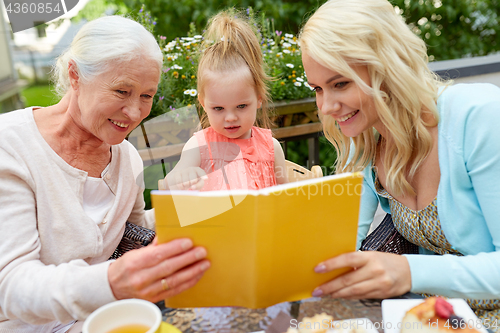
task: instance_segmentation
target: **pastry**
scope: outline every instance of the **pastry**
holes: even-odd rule
[[[420,304],[414,307],[408,311],[403,319],[401,326],[401,333],[436,333],[454,331],[462,333],[473,333],[480,332],[475,329],[470,327],[464,319],[456,315],[454,311],[453,306],[442,297],[430,297]]]

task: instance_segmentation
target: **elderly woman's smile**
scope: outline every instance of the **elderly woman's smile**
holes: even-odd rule
[[[107,71],[88,81],[76,83],[78,87],[75,101],[76,105],[72,103],[71,114],[78,128],[85,132],[110,145],[117,144],[124,140],[126,135],[136,127],[149,114],[160,77],[160,69],[156,61],[143,56],[130,61],[125,64],[119,62],[110,66]]]

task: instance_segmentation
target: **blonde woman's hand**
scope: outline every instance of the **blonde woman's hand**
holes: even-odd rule
[[[187,167],[180,170],[174,170],[166,176],[166,182],[170,190],[200,190],[204,185],[204,181],[208,179],[208,178],[204,170],[199,167]]]
[[[349,298],[353,299],[370,298],[386,298],[401,295],[411,290],[411,277],[410,268],[407,259],[403,256],[394,254],[372,251],[360,251],[343,254],[325,261],[316,266],[315,271],[319,273],[329,272],[335,269],[347,267],[354,269],[320,286],[313,291],[313,296],[329,295],[334,298]]]
[[[138,298],[147,300],[155,303],[166,298],[176,295],[194,286],[210,266],[210,262],[205,259],[207,252],[203,247],[193,247],[191,239],[178,239],[162,244],[157,244],[156,237],[152,244],[143,248],[129,251],[110,265],[108,271],[108,279],[113,293],[116,299]]]

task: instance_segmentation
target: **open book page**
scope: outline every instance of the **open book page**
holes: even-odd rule
[[[242,306],[252,308],[266,307],[280,302],[297,300],[310,297],[315,287],[342,273],[337,271],[326,274],[316,274],[313,268],[323,260],[355,249],[362,179],[359,173],[325,177],[277,186],[257,191],[178,192],[152,191],[152,200],[155,210],[159,242],[166,242],[179,237],[189,237],[198,245],[206,247],[212,266],[195,287],[166,301],[166,306],[173,307],[231,306]]]

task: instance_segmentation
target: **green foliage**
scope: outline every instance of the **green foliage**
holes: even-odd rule
[[[500,51],[500,0],[389,0],[403,16],[408,24],[412,27],[415,33],[425,40],[429,48],[430,60],[443,60],[474,56],[481,56]],[[221,10],[231,7],[251,7],[258,13],[266,13],[267,17],[273,17],[277,28],[282,30],[297,33],[305,20],[326,0],[262,0],[256,1],[214,0],[91,0],[79,14],[76,19],[83,17],[90,19],[100,16],[104,11],[122,13],[137,13],[143,6],[156,19],[155,34],[166,36],[167,40],[172,40],[179,36],[184,36],[186,31],[190,30],[190,23],[194,23],[198,27],[205,27],[208,19]]]
[[[269,74],[273,79],[271,86],[271,95],[273,101],[284,100],[295,100],[315,96],[307,82],[302,64],[300,50],[297,44],[297,38],[293,34],[280,32],[274,28],[275,24],[274,19],[268,19],[262,13],[260,21],[261,48],[264,55],[264,59],[267,66]]]
[[[158,180],[163,178],[170,172],[173,167],[172,163],[164,163],[166,164],[158,163],[160,164],[155,164],[145,167],[143,172],[145,185],[144,196],[145,203],[146,205],[146,209],[151,209],[152,207],[151,202],[151,198],[150,194],[151,190],[158,188]]]
[[[79,23],[83,19],[90,21],[98,18],[106,14],[127,14],[130,10],[120,1],[112,2],[105,0],[92,0],[87,3],[83,9],[79,11],[77,15],[70,19],[75,23]]]
[[[424,40],[428,46],[430,60],[443,60],[474,56],[481,56],[500,51],[500,0],[390,0],[403,16],[412,30]]]

